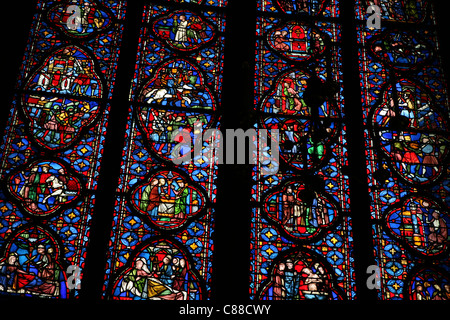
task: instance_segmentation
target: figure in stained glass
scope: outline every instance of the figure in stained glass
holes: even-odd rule
[[[443,253],[448,249],[448,230],[450,226],[450,218],[435,201],[425,197],[410,197],[403,199],[403,203],[400,208],[394,208],[387,211],[386,220],[387,226],[395,238],[406,241],[407,246],[424,255],[431,256]]]
[[[428,1],[424,0],[367,0],[366,2],[368,6],[371,5],[376,5],[381,8],[382,17],[386,19],[404,22],[421,22],[425,18],[427,11],[428,5]]]
[[[121,181],[114,215],[117,222],[112,230],[108,258],[108,264],[111,268],[105,288],[105,295],[112,299],[129,300],[200,300],[210,298],[214,223],[212,219],[214,210],[212,206],[216,193],[215,178],[217,168],[208,162],[209,156],[200,155],[203,164],[195,167],[184,161],[174,161],[192,152],[195,144],[182,144],[185,135],[179,135],[179,129],[188,134],[193,142],[205,131],[215,126],[218,116],[218,98],[221,94],[225,23],[225,15],[217,7],[225,6],[225,1],[183,1],[191,4],[179,5],[170,0],[167,4],[149,2],[145,6],[135,75],[131,89],[126,145],[122,164]],[[160,236],[160,243],[152,242],[148,248],[144,248],[150,237]]]
[[[448,229],[450,225],[447,209],[449,200],[447,184],[448,180],[448,100],[439,54],[435,22],[430,1],[416,1],[402,0],[390,1],[360,1],[362,6],[374,4],[380,7],[383,21],[389,21],[393,24],[386,24],[383,31],[358,32],[358,42],[363,48],[359,51],[363,108],[366,128],[371,134],[365,136],[366,163],[371,201],[370,209],[374,234],[374,257],[384,276],[380,278],[381,284],[378,298],[385,300],[440,300],[444,298],[444,289],[448,276]],[[425,268],[423,264],[436,266],[436,268]]]
[[[341,210],[349,210],[346,193],[347,181],[339,172],[346,163],[346,122],[343,112],[340,41],[340,22],[324,22],[321,16],[337,17],[340,5],[335,1],[260,0],[257,8],[265,13],[257,18],[256,38],[257,46],[255,75],[255,108],[259,115],[258,128],[279,129],[280,165],[278,173],[268,177],[262,177],[260,168],[254,167],[255,184],[252,190],[253,209],[252,222],[252,239],[251,290],[252,298],[260,300],[336,300],[355,297],[352,288],[352,245],[350,223],[350,215],[346,217],[341,214]],[[344,288],[345,294],[333,289],[337,287],[331,279],[338,274],[339,287]],[[322,263],[322,256],[330,265]],[[315,256],[310,260],[301,258]],[[307,20],[299,17],[310,16]],[[342,246],[343,241],[349,246]]]
[[[48,297],[67,297],[68,293],[66,285],[66,276],[58,259],[59,255],[59,249],[54,239],[41,228],[32,227],[28,229],[24,229],[14,235],[7,245],[4,256],[0,258],[0,291],[7,292],[13,294],[21,294],[23,293]]]
[[[280,259],[272,266],[272,275],[271,279],[263,288],[260,293],[260,299],[265,300],[329,300],[335,297],[341,300],[339,291],[333,287],[333,282],[327,268],[324,263],[315,259],[313,255],[308,252],[291,252]]]
[[[433,106],[434,104],[428,93],[422,88],[408,80],[402,80],[396,84],[395,88],[389,87],[385,92],[381,106],[375,110],[373,119],[375,126],[375,134],[379,137],[382,150],[390,157],[394,169],[406,180],[425,184],[436,180],[443,172],[442,164],[448,153],[448,140],[446,133],[448,125],[446,120],[439,110]],[[429,132],[423,130],[429,128]]]
[[[167,241],[152,241],[152,243],[144,246],[137,255],[133,262],[133,266],[125,270],[115,283],[113,291],[113,295],[114,299],[125,300],[195,300],[199,298],[202,290],[201,286],[191,268],[188,260],[183,252],[175,245]]]
[[[100,79],[94,70],[94,63],[90,58],[88,54],[81,49],[75,46],[69,46],[58,50],[47,58],[43,65],[39,68],[37,72],[31,76],[25,88],[37,91],[52,93],[73,93],[79,96],[92,97],[101,97],[101,84]]]
[[[171,290],[171,285],[173,281],[171,278],[172,269],[168,266],[171,257],[168,254],[163,260],[163,265],[160,270],[160,280],[153,277],[145,258],[138,258],[133,269],[125,275],[122,287],[122,291],[127,292],[127,291],[136,296],[144,299],[148,298],[153,300],[157,299],[166,300],[185,300],[183,294],[179,292],[176,293]]]
[[[289,165],[301,169],[309,169],[317,166],[324,160],[326,153],[326,146],[333,138],[337,131],[337,124],[339,115],[334,104],[329,101],[320,102],[317,106],[307,105],[305,95],[308,89],[310,76],[307,73],[300,70],[295,69],[291,71],[284,72],[276,81],[272,90],[262,100],[260,108],[263,112],[282,115],[285,114],[299,116],[294,118],[289,117],[267,117],[263,119],[263,127],[270,129],[276,129],[280,130],[280,155]]]
[[[327,101],[322,102],[318,107],[318,111],[313,107],[307,105],[304,98],[305,93],[308,89],[308,80],[310,77],[307,73],[301,70],[295,69],[284,73],[279,76],[276,81],[274,90],[268,93],[261,104],[261,111],[279,114],[311,116],[316,113],[321,118],[327,117],[337,118],[337,112],[332,104]]]
[[[175,171],[160,171],[152,176],[149,183],[137,186],[135,190],[131,193],[133,208],[137,210],[158,227],[165,229],[177,228],[185,224],[188,219],[200,213],[205,204],[205,199],[197,187],[191,186],[187,179]]]
[[[207,129],[211,122],[212,118],[211,114],[206,114],[194,112],[186,112],[156,109],[151,107],[143,106],[138,116],[139,123],[143,131],[147,134],[146,138],[151,144],[151,149],[159,156],[165,159],[170,160],[175,159],[172,157],[179,156],[181,158],[192,151],[192,143],[189,146],[181,145],[178,137],[179,129],[186,133],[189,133],[193,142],[203,132],[198,128]]]
[[[142,101],[151,104],[155,102],[162,105],[192,108],[196,108],[215,109],[215,103],[214,98],[208,87],[204,85],[204,79],[197,67],[192,63],[185,60],[174,60],[165,63],[157,69],[152,80],[145,85],[141,95]]]
[[[177,11],[169,16],[159,20],[155,23],[154,28],[162,38],[174,48],[185,51],[190,50],[194,50],[212,40],[214,33],[212,26],[204,21],[201,17],[191,12]]]
[[[317,192],[310,193],[300,182],[292,182],[286,184],[281,190],[275,191],[266,196],[264,203],[265,213],[270,220],[277,224],[291,237],[298,239],[306,239],[314,237],[322,230],[329,227],[336,220],[337,212],[336,205],[322,195]]]
[[[137,109],[139,124],[145,133],[152,150],[159,156],[168,160],[173,160],[174,155],[181,157],[192,151],[190,147],[180,149],[179,141],[175,139],[179,131],[189,132],[191,136],[191,141],[196,141],[196,135],[201,134],[201,129],[206,130],[211,125],[213,118],[212,112],[216,110],[216,100],[209,88],[205,85],[203,76],[194,64],[185,60],[170,60],[161,65],[156,71],[153,78],[143,88],[140,96],[141,101],[150,104],[151,106],[142,105]],[[185,108],[189,110],[181,111],[159,109],[157,105]]]
[[[284,13],[291,14],[296,14],[305,13],[309,14],[314,15],[318,14],[323,8],[324,2],[327,0],[316,0],[312,1],[304,0],[276,0],[277,4]]]
[[[8,180],[9,186],[8,190],[15,198],[19,200],[21,205],[26,211],[34,216],[46,216],[73,202],[80,196],[82,188],[80,180],[68,172],[64,165],[56,161],[36,161],[26,166],[24,169],[12,174]]]
[[[0,154],[2,188],[0,192],[1,212],[0,242],[1,246],[0,270],[1,295],[32,296],[68,299],[78,297],[81,288],[76,287],[68,293],[65,271],[70,264],[78,270],[83,270],[90,233],[106,130],[112,93],[114,87],[125,12],[125,1],[66,0],[56,1],[39,1],[36,4],[22,65],[13,94],[10,116],[7,122]],[[69,26],[69,18],[75,13],[73,8],[79,9],[79,28],[75,30]],[[4,276],[5,272],[10,272],[10,276]]]
[[[430,300],[435,301],[450,300],[450,278],[446,274],[439,270],[432,268],[423,268],[415,273],[410,280],[409,290],[408,295],[409,300],[414,300],[423,301]]]
[[[68,4],[57,4],[49,10],[47,16],[48,20],[66,35],[75,38],[85,38],[89,36],[94,35],[110,27],[113,22],[110,11],[91,0],[85,0],[76,5],[76,11],[72,9],[75,6]],[[70,23],[71,19],[75,18],[77,23]],[[76,12],[76,16],[74,16],[75,12]]]
[[[324,36],[320,34],[318,30],[298,21],[290,21],[272,29],[267,35],[267,39],[269,46],[278,52],[278,53],[287,58],[296,61],[304,61],[309,59],[312,57],[322,53],[325,49]]]
[[[40,145],[51,150],[69,146],[81,135],[83,131],[93,123],[102,110],[98,102],[84,99],[89,98],[101,98],[103,90],[102,82],[94,69],[94,63],[86,52],[75,46],[68,46],[58,50],[49,56],[38,70],[30,76],[25,88],[34,92],[23,94],[22,99],[23,111],[29,121],[29,128],[33,136]],[[60,97],[53,94],[71,94],[76,97]]]
[[[371,47],[371,49],[375,56],[381,59],[386,63],[400,70],[409,70],[418,68],[430,59],[431,55],[431,50],[429,46],[420,36],[410,32],[391,31],[393,32],[384,32],[381,36],[374,38]]]

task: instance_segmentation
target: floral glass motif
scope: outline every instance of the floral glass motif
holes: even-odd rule
[[[340,24],[322,21],[318,18],[302,20],[298,14],[339,18],[339,6],[337,1],[278,1],[262,0],[257,2],[259,10],[266,13],[257,19],[257,41],[255,83],[255,110],[258,116],[257,129],[280,129],[280,162],[277,174],[261,175],[261,169],[267,170],[265,163],[255,166],[253,176],[255,183],[252,190],[253,213],[252,218],[250,298],[257,300],[330,300],[353,299],[355,295],[352,252],[352,236],[347,177],[339,171],[347,164],[345,135],[346,131],[342,94],[340,90],[341,74]],[[280,14],[271,16],[277,9]]]
[[[145,7],[135,74],[131,90],[129,114],[119,184],[117,189],[116,204],[107,260],[104,295],[107,299],[118,300],[205,300],[210,298],[211,287],[214,220],[214,206],[216,194],[215,181],[218,167],[205,141],[201,154],[195,154],[191,162],[183,161],[178,165],[173,165],[178,155],[183,156],[193,151],[190,147],[179,147],[180,138],[176,135],[178,129],[184,129],[193,142],[204,130],[218,127],[221,100],[225,22],[221,3],[210,1],[206,5],[190,3],[189,11],[179,8],[176,4],[166,5],[153,4],[149,1]],[[188,26],[185,35],[179,24],[186,21]],[[201,24],[206,36],[196,29],[195,22]]]
[[[97,183],[113,89],[125,14],[125,1],[105,1],[101,4],[93,0],[73,1],[38,1],[24,58],[17,81],[10,112],[0,150],[0,266],[0,295],[49,297],[57,299],[78,298],[79,288],[68,288],[68,267],[79,268],[79,279],[82,278],[96,197]],[[81,29],[73,33],[64,22],[68,6],[78,6],[82,15]]]
[[[366,162],[371,199],[371,213],[373,228],[375,260],[381,270],[379,300],[437,300],[448,299],[449,260],[448,245],[449,214],[447,209],[450,205],[448,168],[449,106],[446,86],[438,53],[438,40],[433,29],[435,24],[431,5],[425,1],[375,1],[382,9],[383,18],[391,20],[390,24],[385,24],[381,30],[366,29],[365,1],[358,1],[356,8],[358,21],[359,60],[366,146]],[[405,23],[410,26],[407,30],[401,28]]]

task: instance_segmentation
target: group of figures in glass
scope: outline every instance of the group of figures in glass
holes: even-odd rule
[[[0,291],[17,294],[38,295],[48,297],[60,297],[64,298],[68,296],[69,292],[67,285],[67,276],[59,258],[59,248],[52,236],[40,227],[33,227],[21,230],[14,235],[6,248],[4,257],[0,258]]]
[[[294,19],[294,14],[316,15],[324,10],[325,1],[261,1],[261,7],[270,12],[276,7],[285,13],[284,18],[260,17],[257,29],[258,44],[255,107],[261,116],[259,126],[265,129],[278,129],[280,133],[280,172],[276,175],[262,178],[259,171],[254,175],[264,181],[254,186],[254,196],[261,205],[257,205],[254,227],[258,230],[252,243],[255,253],[252,257],[252,281],[255,289],[251,289],[254,299],[269,300],[329,300],[346,298],[335,281],[333,268],[328,260],[322,258],[322,252],[309,244],[318,242],[343,219],[337,197],[329,196],[321,186],[328,177],[321,172],[331,158],[338,158],[334,154],[340,130],[341,116],[336,91],[331,93],[329,79],[334,78],[335,63],[330,54],[334,33],[314,23]],[[324,64],[331,67],[325,72]]]
[[[31,75],[24,89],[34,92],[31,94],[25,93],[22,98],[23,111],[27,117],[30,132],[36,141],[46,149],[54,150],[69,146],[79,137],[84,129],[90,126],[100,113],[101,109],[98,102],[90,99],[100,99],[103,95],[103,86],[99,77],[94,70],[94,64],[87,53],[75,46],[68,46],[58,50],[49,56],[35,73]],[[71,94],[72,97],[63,98],[58,94]]]
[[[422,197],[410,197],[404,202],[400,208],[393,209],[387,213],[386,220],[391,231],[397,238],[405,240],[408,246],[421,253],[430,256],[442,253],[447,250],[448,244],[448,225],[450,225],[450,219],[435,201]]]
[[[214,36],[214,30],[213,26],[203,20],[200,16],[188,11],[177,11],[169,15],[157,19],[153,25],[153,29],[157,36],[165,40],[170,46],[183,51],[195,49],[211,41]]]
[[[398,74],[391,83],[378,88],[379,98],[368,116],[376,146],[386,158],[385,168],[389,168],[396,174],[395,179],[412,186],[434,186],[445,174],[445,164],[448,158],[448,119],[434,99],[430,88],[409,79],[409,72],[430,63],[433,55],[430,44],[415,33],[397,30],[380,32],[371,39],[368,46],[376,61],[394,69]],[[320,169],[324,164],[330,144],[336,135],[340,115],[328,98],[319,106],[308,105],[305,97],[312,75],[298,68],[281,73],[272,83],[259,104],[260,110],[272,116],[265,118],[264,126],[280,128],[283,141],[280,151],[281,158],[290,166],[299,169]],[[448,253],[450,218],[444,204],[430,197],[414,195],[408,196],[403,193],[401,202],[385,207],[380,219],[383,226],[393,238],[419,256],[429,258],[442,256]],[[284,235],[295,241],[305,242],[316,237],[339,220],[339,206],[330,199],[317,191],[308,196],[302,189],[307,187],[307,182],[299,182],[285,183],[263,196],[264,206],[262,216],[270,221]],[[323,32],[299,23],[289,22],[266,29],[267,45],[280,57],[293,61],[302,62],[322,54],[328,45]],[[384,285],[397,294],[404,286],[405,297],[412,299],[424,299],[443,300],[448,298],[447,290],[450,279],[442,274],[440,270],[416,269],[410,272],[407,279],[398,280],[406,269],[394,261],[384,267],[389,278]],[[426,1],[363,1],[368,5],[374,4],[380,6],[384,19],[403,22],[419,22],[426,16],[428,5]],[[291,283],[292,259],[285,263],[263,269],[262,274],[270,274],[270,282],[257,295],[264,299],[292,299],[292,294],[288,294]],[[311,2],[295,1],[276,1],[278,7],[285,13],[318,13],[324,1]],[[267,53],[263,52],[261,67],[269,76],[273,67]],[[275,257],[276,247],[267,244],[262,249],[263,256]],[[390,190],[384,201],[391,203],[395,195]],[[296,299],[301,298],[304,289],[299,289],[296,281]],[[414,282],[426,272],[429,280]],[[263,235],[265,241],[274,237]],[[318,128],[322,128],[322,133],[313,132]],[[329,293],[332,285],[328,282]],[[302,276],[301,270],[297,270],[298,274]],[[378,63],[373,69],[380,68]],[[392,187],[391,179],[387,182]]]
[[[128,180],[131,187],[127,192],[126,200],[128,205],[126,211],[117,212],[117,216],[134,219],[139,218],[148,226],[148,234],[155,236],[163,234],[164,238],[155,240],[147,235],[142,243],[136,240],[142,236],[132,231],[122,234],[120,242],[128,244],[121,253],[127,255],[126,261],[121,259],[106,289],[109,298],[119,300],[204,300],[209,294],[206,284],[210,276],[210,264],[207,249],[212,241],[203,235],[210,224],[211,192],[206,190],[213,188],[215,169],[205,165],[203,153],[198,158],[204,162],[197,167],[182,164],[177,168],[173,167],[175,153],[181,156],[193,151],[190,146],[186,147],[180,146],[181,139],[177,135],[179,128],[191,136],[192,141],[196,141],[196,137],[201,131],[212,127],[217,105],[217,97],[220,93],[217,79],[221,73],[220,68],[215,65],[219,48],[215,42],[220,22],[211,11],[207,14],[186,10],[173,10],[164,6],[148,5],[144,15],[147,22],[146,31],[153,46],[145,45],[138,49],[143,58],[140,72],[145,73],[144,80],[133,89],[135,108],[130,115],[130,123],[138,124],[131,135],[140,136],[130,143],[137,156],[148,154],[147,175],[124,174],[124,180]],[[142,146],[132,145],[139,140]],[[125,158],[125,167],[131,166]]]
[[[308,23],[288,21],[275,25],[264,34],[264,49],[297,66],[284,69],[273,77],[258,106],[261,116],[261,127],[281,130],[280,156],[290,170],[315,172],[324,166],[338,132],[340,116],[336,102],[328,97],[316,106],[309,104],[305,96],[313,76],[303,62],[320,57],[329,43],[328,35]],[[316,252],[294,244],[316,241],[342,219],[341,209],[335,198],[313,188],[294,174],[292,179],[284,181],[263,195],[261,205],[262,216],[293,243],[292,248],[271,261],[265,282],[259,284],[258,298],[265,300],[344,299],[342,291],[336,284],[332,266]],[[26,80],[20,102],[27,133],[43,152],[65,150],[77,142],[101,115],[104,83],[91,54],[75,45],[66,45],[54,50],[38,65]],[[382,97],[371,113],[372,135],[389,161],[391,169],[406,183],[421,186],[436,182],[445,172],[444,164],[448,156],[447,119],[435,105],[428,90],[405,78],[383,89]],[[136,119],[146,147],[160,160],[169,161],[175,143],[173,133],[184,128],[195,134],[194,124],[211,125],[217,102],[203,71],[192,59],[172,58],[163,60],[151,73],[151,78],[138,87]],[[133,249],[125,265],[113,274],[108,289],[113,299],[136,300],[198,300],[207,296],[205,285],[183,243],[170,239],[151,240],[147,240]],[[0,292],[65,298],[69,296],[61,243],[54,234],[41,227],[26,227],[13,232],[5,243],[0,260]],[[133,185],[128,192],[127,202],[131,211],[157,231],[174,232],[181,230],[207,210],[210,200],[203,188],[184,171],[176,169],[168,170],[161,166]],[[83,179],[65,162],[54,159],[42,159],[27,162],[7,174],[7,191],[19,208],[33,218],[55,217],[80,199],[84,190]],[[411,196],[403,199],[401,204],[386,209],[382,221],[392,236],[414,252],[426,258],[447,253],[450,219],[442,204],[426,197]],[[192,52],[205,46],[217,37],[216,27],[205,17],[187,10],[180,10],[153,18],[150,26],[154,37],[176,52]],[[405,32],[383,34],[372,42],[372,53],[387,65],[403,71],[428,61],[431,48],[420,39]],[[70,35],[83,38],[111,26],[111,15],[87,3],[83,8],[82,24],[78,30],[68,30],[65,25],[68,18],[64,5],[49,9],[48,18]],[[410,278],[409,298],[421,300],[444,300],[450,297],[450,280],[424,268]],[[424,13],[420,10],[423,1],[373,1],[393,20],[417,21]],[[276,4],[285,14],[300,13],[315,15],[322,11],[326,1],[278,0]],[[131,234],[121,240],[132,248],[137,241]],[[326,78],[322,75],[318,79],[322,87]]]
[[[115,299],[128,300],[140,300],[144,299],[155,300],[198,300],[203,290],[195,274],[191,271],[190,264],[185,255],[173,245],[166,241],[156,241],[145,247],[132,261],[133,265],[122,272],[118,278],[114,285],[114,293]]]
[[[3,264],[2,262],[0,274],[0,291],[19,293],[35,293],[46,296],[59,296],[61,284],[65,285],[65,278],[60,276],[51,255],[52,251],[51,247],[46,253],[44,244],[37,247],[37,253],[31,259],[19,264],[18,255],[14,253],[10,254]]]
[[[374,136],[379,142],[381,151],[390,159],[391,168],[405,181],[413,185],[429,185],[434,183],[443,175],[445,170],[443,165],[448,155],[448,124],[447,119],[431,97],[427,89],[405,78],[387,87],[383,93],[381,102],[374,110],[372,119],[373,123]],[[408,234],[407,239],[413,242],[415,247],[428,247],[428,253],[432,253],[436,248],[446,249],[448,242],[447,238],[449,222],[448,216],[434,201],[412,196],[406,203],[402,210],[403,219],[401,223],[402,231],[400,237],[406,237],[406,229],[411,228],[415,236],[414,241]],[[417,60],[412,59],[413,56],[420,58],[427,57],[429,53],[425,45],[420,45],[420,41],[414,36],[410,35],[406,37],[402,33],[388,37],[398,39],[393,43],[404,48],[402,56],[408,60],[400,60],[395,57],[395,48],[391,46],[381,57],[386,64],[393,64],[404,69],[407,64],[410,69],[417,67]],[[378,48],[378,40],[374,40],[373,47]],[[394,225],[394,221],[389,219],[388,226]],[[421,59],[423,65],[428,59]],[[380,47],[375,53],[381,51]],[[409,38],[408,42],[402,41]]]
[[[134,209],[141,213],[154,225],[165,230],[177,228],[185,224],[187,219],[199,213],[204,208],[205,198],[201,193],[198,188],[191,186],[187,179],[176,172],[166,171],[159,171],[156,175],[150,178],[149,182],[138,186],[135,190],[131,192],[132,202]]]
[[[434,301],[450,300],[450,281],[444,277],[440,275],[440,273],[433,269],[429,269],[423,271],[417,275],[412,279],[412,283],[409,294],[412,300],[425,301],[429,300]]]
[[[389,88],[385,95],[385,102],[382,107],[376,111],[374,119],[383,150],[390,156],[395,166],[395,170],[408,180],[415,183],[430,183],[439,177],[442,173],[443,169],[441,165],[448,154],[448,144],[449,140],[445,133],[448,129],[445,117],[441,115],[440,111],[432,106],[433,104],[427,93],[421,88],[409,81],[403,80],[397,84],[395,89]],[[428,128],[430,132],[422,132],[422,128]],[[395,93],[397,99],[392,98]]]
[[[375,217],[380,217],[381,225],[375,237],[386,248],[379,250],[383,257],[379,261],[380,268],[386,271],[383,280],[381,298],[386,299],[406,298],[412,300],[449,300],[450,278],[448,271],[448,260],[450,217],[447,209],[448,195],[448,174],[446,168],[448,161],[448,103],[442,93],[443,87],[440,77],[440,66],[434,51],[435,39],[431,39],[427,26],[430,11],[428,1],[366,1],[368,5],[375,4],[381,8],[383,19],[404,23],[421,23],[422,27],[406,31],[399,28],[370,33],[366,35],[368,58],[362,63],[370,65],[366,70],[365,91],[377,93],[372,104],[366,100],[368,122],[372,134],[366,145],[369,150],[374,144],[379,151],[369,161],[378,162],[378,170],[389,170],[389,177],[385,180],[379,176],[375,177],[378,191],[374,191],[374,203],[372,207]],[[383,79],[377,73],[378,68],[390,76]],[[380,208],[379,204],[384,202],[388,204]],[[367,167],[375,171],[373,165]],[[431,264],[441,266],[431,268]],[[389,236],[383,235],[384,230]]]
[[[87,189],[95,188],[97,171],[102,137],[96,132],[86,135],[93,127],[102,131],[99,119],[105,108],[103,99],[106,80],[112,80],[110,75],[114,73],[116,54],[104,49],[115,44],[119,24],[112,26],[112,11],[116,5],[119,13],[121,4],[103,6],[94,1],[78,2],[81,18],[80,29],[68,29],[67,21],[71,13],[66,9],[75,2],[49,2],[39,1],[37,15],[33,25],[32,37],[29,41],[12,113],[6,132],[1,156],[3,160],[10,156],[11,160],[2,170],[5,186],[0,193],[0,224],[2,232],[0,258],[0,294],[27,296],[40,296],[52,298],[69,298],[77,295],[79,291],[71,289],[66,272],[72,263],[83,268],[84,252],[87,243],[90,215],[87,209],[92,204],[86,194]],[[101,41],[94,36],[103,32]],[[93,40],[79,45],[85,39]]]

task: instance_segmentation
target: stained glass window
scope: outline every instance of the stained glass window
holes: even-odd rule
[[[283,1],[258,0],[255,84],[255,109],[258,114],[258,129],[279,129],[280,164],[268,164],[276,174],[261,174],[261,166],[255,167],[252,200],[254,204],[252,223],[251,256],[251,280],[250,294],[253,299],[266,300],[332,300],[353,299],[355,295],[352,250],[352,230],[347,177],[341,173],[341,169],[348,164],[346,153],[346,127],[342,91],[341,25],[331,18],[339,18],[339,5],[337,1]],[[275,11],[283,14],[272,15]]]
[[[110,101],[114,88],[116,64],[118,57],[125,9],[123,1],[105,1],[101,4],[94,1],[38,1],[31,33],[15,91],[8,122],[2,142],[0,158],[0,174],[2,187],[0,193],[0,240],[1,254],[0,295],[39,296],[53,298],[69,298],[79,295],[78,284],[70,282],[70,266],[77,268],[77,277],[82,278],[87,245],[90,233],[90,223],[96,198],[98,174],[102,156],[105,132],[111,107]],[[79,10],[79,19],[71,26],[68,21],[75,9],[69,11],[69,5]]]
[[[192,152],[191,147],[180,147],[177,132],[182,129],[195,141],[208,129],[217,128],[220,113],[225,23],[221,2],[211,2],[212,7],[202,6],[189,7],[164,5],[159,5],[148,2],[145,6],[135,73],[130,94],[130,106],[119,186],[117,190],[115,213],[111,236],[104,293],[107,298],[115,300],[204,300],[210,298],[213,248],[212,235],[214,228],[214,207],[216,188],[217,163],[209,156],[208,141],[203,145],[201,153],[195,155],[191,162],[181,161],[181,165],[173,165],[177,158]],[[149,279],[145,284],[137,278],[144,275]]]
[[[448,119],[449,111],[448,94],[440,58],[433,8],[428,1],[373,1],[381,10],[382,24],[380,30],[367,28],[365,23],[367,6],[374,3],[367,1],[357,1],[359,59],[366,144],[367,170],[371,199],[371,211],[376,262],[381,271],[380,288],[377,298],[385,300],[439,300],[448,299],[450,287],[448,245],[448,229],[450,225],[449,208],[448,150],[449,138]]]

